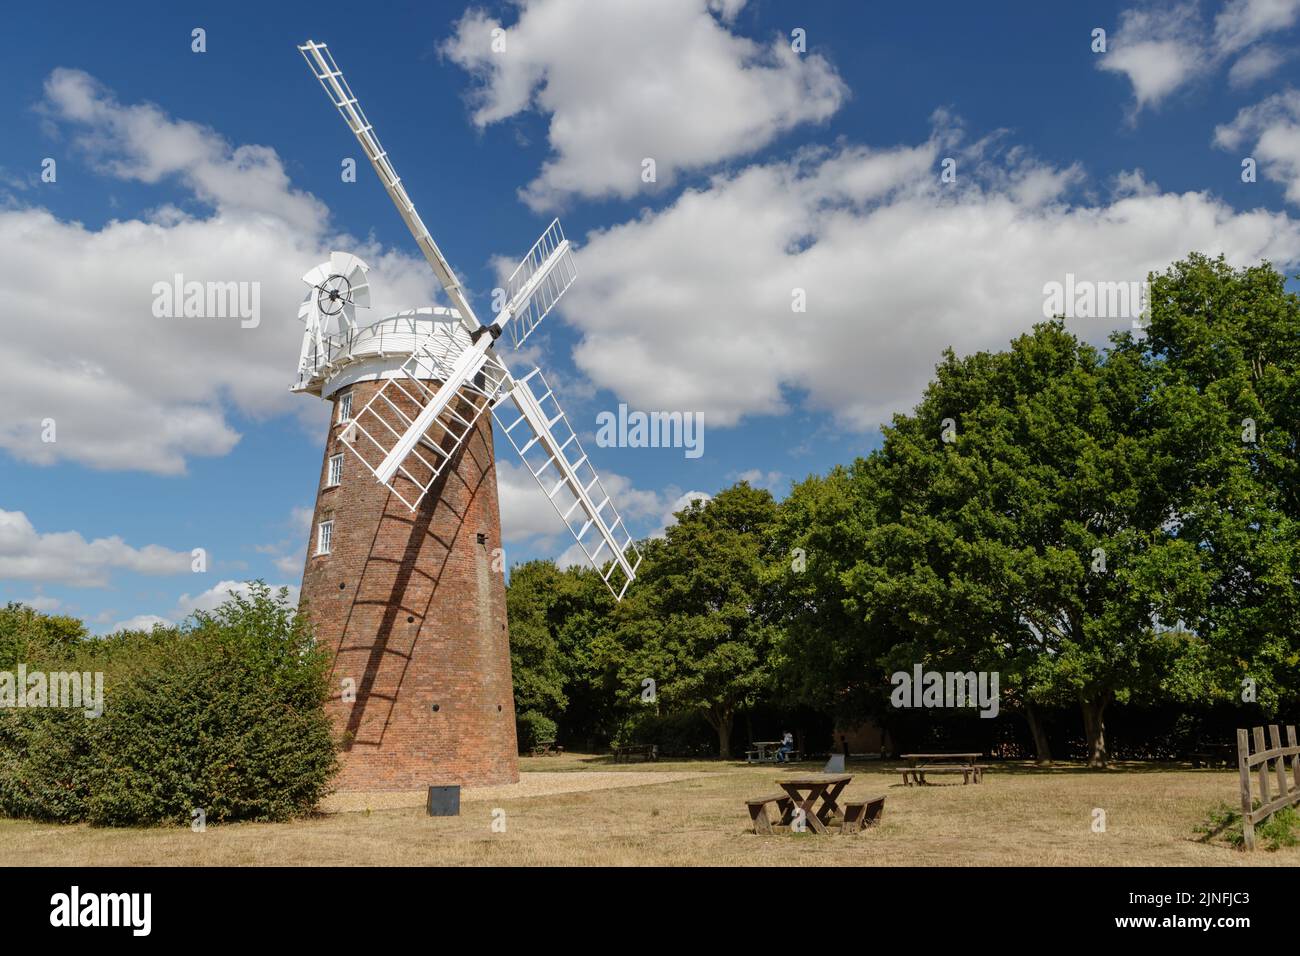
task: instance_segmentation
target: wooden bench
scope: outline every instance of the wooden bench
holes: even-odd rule
[[[930,772],[943,773],[953,773],[960,772],[963,776],[963,784],[969,784],[973,774],[975,783],[982,782],[984,766],[979,765],[957,764],[931,764],[927,765],[907,768],[902,770],[904,784],[910,786],[913,780],[918,785],[925,785],[925,775]]]
[[[846,834],[857,833],[869,826],[879,823],[883,815],[885,796],[881,795],[858,800],[844,802],[844,815],[842,833]]]
[[[767,796],[751,798],[745,800],[755,834],[769,834],[773,833],[772,824],[767,812],[767,805],[775,804],[779,814],[777,824],[784,823],[793,809],[793,801],[786,793],[778,793]]]
[[[782,762],[778,751],[746,751],[746,761],[749,763],[777,763]],[[799,751],[791,751],[786,753],[784,762],[795,762],[801,759],[801,755]]]
[[[639,756],[648,761],[657,761],[658,757],[657,745],[636,744],[623,746],[616,748],[614,758],[614,763],[629,762],[633,756]]]
[[[1230,767],[1236,766],[1237,756],[1233,748],[1229,746],[1218,747],[1212,746],[1207,749],[1191,753],[1190,756],[1193,768],[1210,767],[1220,764]]]

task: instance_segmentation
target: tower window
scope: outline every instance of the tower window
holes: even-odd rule
[[[328,460],[328,474],[326,486],[329,487],[338,486],[341,482],[343,462],[343,455],[342,453],[332,456]]]
[[[332,545],[332,537],[334,522],[332,518],[321,522],[318,527],[318,535],[316,553],[318,555],[323,555],[331,553]]]
[[[339,422],[345,422],[351,420],[352,416],[352,393],[348,392],[340,397],[339,402]]]

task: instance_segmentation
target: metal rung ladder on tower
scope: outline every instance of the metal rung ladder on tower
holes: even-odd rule
[[[519,414],[511,419],[498,405],[495,412],[499,425],[580,547],[616,598],[621,599],[635,576],[641,560],[641,553],[594,469],[540,370],[535,370],[517,382],[509,393]],[[531,384],[536,380],[542,393],[539,398]]]

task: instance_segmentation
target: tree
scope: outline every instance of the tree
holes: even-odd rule
[[[552,562],[537,560],[512,567],[506,598],[510,632],[510,648],[515,710],[521,746],[532,746],[538,742],[534,737],[554,736],[555,721],[567,704],[559,646],[553,631],[552,612],[557,600],[560,572]]]
[[[764,564],[770,560],[777,509],[771,494],[740,481],[706,503],[696,501],[678,513],[663,542],[648,545],[637,582],[618,609],[607,659],[615,666],[629,701],[642,699],[645,679],[654,681],[656,703],[668,712],[699,711],[717,734],[719,758],[729,758],[731,730],[738,707],[751,706],[769,686],[777,633]]]
[[[559,570],[552,561],[537,560],[513,567],[507,593],[516,710],[522,726],[544,726],[551,721],[555,738],[564,743],[590,747],[612,734],[626,705],[619,707],[616,678],[605,651],[614,601],[597,573],[583,566]]]
[[[1171,465],[1161,453],[1164,443],[1150,420],[1150,394],[1156,377],[1138,355],[1109,360],[1068,333],[1060,321],[1044,323],[1013,342],[1009,352],[958,358],[949,350],[914,415],[896,415],[874,465],[880,499],[859,560],[842,575],[851,609],[891,641],[885,665],[902,669],[913,663],[948,663],[961,669],[998,670],[1024,705],[1043,759],[1048,755],[1034,707],[1074,700],[1083,714],[1090,764],[1103,765],[1107,758],[1104,716],[1110,702],[1150,690],[1170,645],[1161,636],[1161,622],[1177,620],[1177,609],[1206,584],[1193,548],[1170,532],[1171,506],[1162,484]]]
[[[1202,698],[1257,699],[1267,713],[1275,713],[1283,700],[1294,700],[1300,681],[1300,485],[1300,298],[1285,291],[1285,278],[1267,263],[1234,270],[1224,260],[1193,254],[1152,279],[1147,341],[1125,347],[1145,350],[1160,369],[1166,401],[1162,407],[1171,439],[1166,453],[1182,462],[1179,536],[1194,544],[1212,583],[1203,600],[1183,608],[1184,619],[1195,634],[1204,673],[1191,689]]]
[[[858,459],[851,467],[836,466],[825,476],[812,475],[795,485],[779,507],[770,578],[783,629],[775,660],[777,683],[788,699],[827,711],[842,723],[883,718],[880,657],[891,647],[891,636],[855,612],[844,577],[860,560],[870,529],[875,526],[880,491],[874,474],[876,459]]]

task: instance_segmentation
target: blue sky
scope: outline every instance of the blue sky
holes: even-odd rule
[[[329,43],[435,237],[486,315],[500,260],[516,259],[556,214],[578,247],[579,282],[511,367],[542,366],[635,531],[655,534],[690,494],[711,494],[744,475],[782,495],[791,482],[875,448],[879,421],[914,404],[942,348],[997,348],[1041,317],[1044,283],[1134,281],[1194,249],[1294,269],[1300,258],[1300,73],[1295,55],[1300,2],[1092,4],[906,5],[675,0],[616,3],[535,0],[491,4],[230,3],[187,14],[172,4],[62,5],[59,19],[30,4],[8,11],[0,101],[0,287],[6,291],[0,391],[0,597],[85,617],[97,631],[152,617],[176,620],[242,579],[297,586],[324,436],[323,404],[287,392],[298,359],[300,275],[337,247],[370,261],[377,308],[368,316],[439,301],[435,280],[355,144],[294,47],[309,37]],[[231,319],[158,319],[150,312],[151,285],[180,271],[189,279],[259,283],[262,313],[255,329]],[[681,449],[595,448],[596,415],[619,406],[703,414],[705,454],[689,459]],[[499,445],[508,560],[562,556],[570,544]],[[1101,315],[1072,325],[1093,342],[1131,319]],[[340,162],[359,159],[357,182],[342,182]],[[195,547],[208,553],[206,572],[190,571]],[[191,51],[193,28],[206,30],[206,52]],[[1242,182],[1243,158],[1255,159],[1256,182]],[[643,159],[655,159],[656,182],[642,182]],[[41,181],[44,159],[56,160],[56,181]],[[40,440],[45,419],[56,421],[56,442]],[[1106,52],[1093,52],[1095,28],[1106,30]]]

